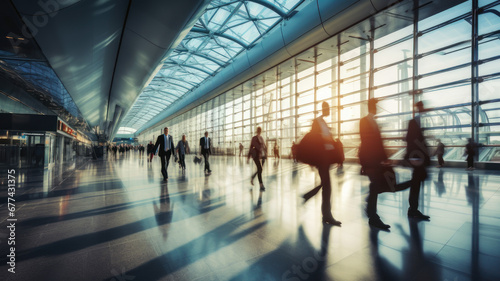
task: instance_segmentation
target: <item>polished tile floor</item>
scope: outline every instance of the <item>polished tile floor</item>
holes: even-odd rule
[[[500,171],[468,171],[448,168],[441,169],[431,168],[420,199],[421,211],[431,216],[430,222],[407,220],[408,191],[379,195],[379,214],[384,221],[392,226],[389,233],[369,228],[363,209],[368,185],[367,178],[359,175],[359,165],[345,164],[343,170],[331,169],[333,217],[343,222],[341,227],[324,226],[321,222],[320,194],[303,205],[300,195],[319,183],[317,172],[305,164],[294,164],[287,159],[276,162],[273,158],[264,165],[264,181],[267,191],[261,192],[250,185],[250,176],[255,167],[240,157],[211,157],[212,175],[204,175],[202,166],[194,164],[192,155],[187,156],[187,170],[184,174],[174,165],[169,166],[169,182],[163,182],[158,157],[150,164],[135,153],[117,159],[89,160],[70,167],[48,171],[17,171],[15,247],[16,262],[15,275],[8,272],[8,223],[6,170],[2,171],[0,192],[0,280],[321,280],[500,280]],[[411,173],[407,168],[397,168],[399,180],[409,179]]]

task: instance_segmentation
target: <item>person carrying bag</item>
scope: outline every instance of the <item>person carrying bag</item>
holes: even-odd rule
[[[322,102],[322,115],[313,121],[311,132],[307,133],[297,146],[297,160],[310,165],[317,167],[321,180],[321,184],[302,196],[304,197],[304,204],[322,188],[322,204],[321,209],[323,217],[322,221],[324,224],[340,226],[341,222],[334,219],[331,210],[331,195],[330,166],[335,163],[339,163],[340,156],[334,147],[334,140],[326,123],[323,118],[330,115],[330,108],[328,102]]]

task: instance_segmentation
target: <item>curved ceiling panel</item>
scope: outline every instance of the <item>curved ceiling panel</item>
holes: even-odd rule
[[[90,1],[78,1],[72,0],[60,1],[12,0],[17,10],[23,19],[25,28],[29,29],[50,64],[74,100],[84,117],[90,125],[108,129],[108,134],[117,130],[112,126],[118,123],[131,106],[161,61],[184,37],[196,21],[210,1],[206,0],[165,1],[159,0],[144,0],[114,1],[110,0]]]
[[[155,117],[148,109],[154,105],[162,111],[185,94],[191,92],[202,84],[208,82],[210,78],[232,63],[241,52],[253,47],[259,39],[284,18],[290,15],[293,10],[304,0],[213,0],[188,34],[164,62],[161,70],[145,89],[144,94],[139,97],[120,125],[124,127],[138,129]],[[163,88],[173,92],[169,94],[163,93],[159,101],[151,102],[149,87]]]
[[[79,108],[82,114],[91,126],[101,125],[105,118],[109,91],[115,63],[120,41],[120,37],[125,19],[128,5],[127,1],[65,1],[66,6],[39,6],[37,1],[21,0],[13,0],[14,4],[23,18],[24,23],[30,30],[50,64],[65,86]]]
[[[166,1],[154,0],[148,1],[132,1],[125,29],[115,70],[115,75],[110,93],[110,99],[107,117],[113,116],[114,109],[118,106],[127,112],[139,95],[147,82],[156,73],[157,67],[160,63],[179,43],[187,32],[194,24],[210,1],[204,0]],[[109,130],[110,135],[119,128],[115,127]],[[116,124],[121,120],[108,120]]]

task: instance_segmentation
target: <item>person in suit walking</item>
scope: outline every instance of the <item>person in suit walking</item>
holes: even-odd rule
[[[185,154],[190,152],[189,144],[188,143],[185,135],[182,135],[182,140],[179,141],[177,146],[176,149],[179,156],[179,163],[182,169],[184,170],[186,169],[185,160]]]
[[[258,176],[260,187],[260,191],[265,191],[265,188],[263,184],[262,176],[262,172],[263,168],[262,167],[265,161],[265,156],[266,146],[264,140],[261,135],[262,131],[261,127],[257,127],[257,135],[253,136],[251,142],[249,151],[247,159],[247,164],[252,157],[257,168],[257,172],[252,175],[251,180],[251,185],[254,185],[253,181],[254,181],[255,176]],[[262,158],[262,163],[261,161]]]
[[[408,130],[406,138],[407,146],[405,158],[409,162],[413,169],[409,199],[409,208],[407,214],[409,218],[414,218],[424,220],[429,220],[430,217],[421,213],[418,209],[420,189],[422,184],[427,177],[426,167],[430,165],[430,158],[428,149],[421,125],[421,114],[425,111],[423,102],[420,101],[415,104],[418,114],[413,119],[409,121]]]
[[[334,219],[334,218],[331,212],[331,192],[330,169],[330,162],[325,160],[323,163],[317,165],[318,170],[321,181],[321,184],[304,195],[303,194],[304,203],[317,193],[321,187],[322,189],[322,203],[321,208],[323,217],[322,220],[324,224],[341,226],[341,222]],[[322,102],[322,115],[313,120],[312,128],[311,132],[312,132],[318,135],[322,138],[321,143],[324,145],[315,149],[320,149],[326,155],[333,155],[330,151],[334,151],[334,141],[330,131],[330,129],[323,118],[330,115],[330,108],[328,102]]]
[[[175,147],[173,141],[172,137],[168,134],[169,130],[167,126],[164,129],[164,134],[158,136],[156,143],[153,150],[153,153],[155,153],[159,146],[159,151],[158,153],[161,160],[161,170],[164,180],[164,181],[168,180],[168,173],[167,171],[170,159],[173,153],[172,152]]]
[[[200,138],[200,143],[201,153],[204,157],[205,162],[204,171],[211,173],[209,161],[209,155],[211,154],[212,144],[211,140],[208,136],[208,131],[205,132],[205,137]]]
[[[367,200],[366,213],[369,219],[369,225],[383,229],[387,229],[391,226],[382,222],[382,221],[377,213],[378,187],[380,177],[379,176],[382,171],[383,165],[387,162],[388,158],[384,149],[382,138],[378,125],[374,117],[377,113],[377,100],[373,98],[368,100],[368,115],[364,117],[360,120],[360,136],[361,142],[358,154],[360,163],[362,167],[363,174],[367,175],[370,181],[369,192]]]

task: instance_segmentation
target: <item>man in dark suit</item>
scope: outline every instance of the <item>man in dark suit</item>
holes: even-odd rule
[[[211,173],[209,161],[209,155],[211,154],[212,144],[211,140],[208,136],[208,132],[206,130],[205,135],[205,137],[200,138],[200,141],[201,155],[203,155],[205,160],[205,164],[204,171],[206,171],[209,173]]]
[[[380,174],[382,170],[382,165],[387,162],[388,158],[384,149],[382,138],[378,125],[374,118],[377,112],[377,99],[368,99],[368,110],[369,114],[360,120],[360,132],[361,144],[359,150],[359,160],[363,170],[370,180],[369,193],[367,201],[366,213],[369,219],[369,225],[383,229],[389,229],[391,225],[384,224],[381,220],[377,213],[378,186],[380,178]]]
[[[405,158],[413,168],[413,171],[410,190],[409,201],[408,217],[418,219],[427,220],[431,217],[422,214],[418,209],[418,203],[421,186],[427,177],[426,167],[430,164],[430,160],[428,148],[425,142],[425,138],[421,126],[421,115],[424,111],[424,106],[422,101],[415,103],[418,113],[413,119],[409,121],[407,136],[406,135],[407,148]]]
[[[330,170],[331,162],[326,158],[325,158],[317,164],[317,167],[321,182],[321,184],[305,194],[303,196],[305,202],[317,193],[322,187],[322,200],[321,209],[323,217],[322,220],[324,224],[340,226],[341,222],[334,219],[331,210],[331,189]],[[312,147],[309,149],[319,150],[322,155],[332,156],[333,152],[335,151],[334,142],[330,129],[323,117],[327,117],[330,116],[330,105],[326,102],[322,102],[322,115],[313,120],[311,132],[318,135],[321,139],[319,140],[323,147]]]
[[[164,129],[164,134],[158,136],[156,143],[154,147],[153,152],[155,155],[159,145],[159,151],[158,153],[160,157],[161,161],[161,171],[165,182],[168,178],[168,173],[167,171],[169,163],[170,158],[172,154],[173,149],[175,149],[172,137],[168,134],[169,130],[166,126]]]

